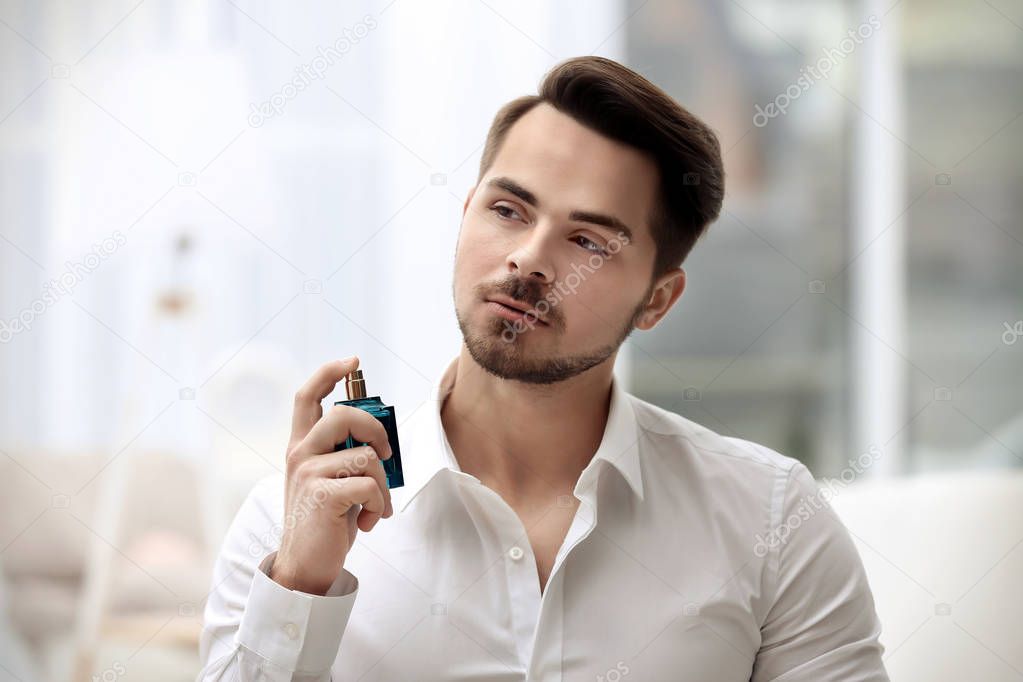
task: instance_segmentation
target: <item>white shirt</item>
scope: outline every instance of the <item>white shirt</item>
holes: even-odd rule
[[[203,681],[308,680],[332,681],[479,680],[672,680],[888,681],[881,659],[880,626],[862,564],[848,533],[827,504],[805,465],[752,442],[722,435],[630,395],[614,379],[607,424],[598,450],[581,474],[573,493],[581,501],[542,593],[531,545],[520,519],[499,495],[459,468],[443,430],[439,410],[455,379],[455,360],[434,385],[431,397],[399,426],[405,486],[391,490],[395,515],[358,537],[327,597],[288,590],[267,578],[281,535],[284,475],[271,476],[255,486],[235,518],[216,564],[200,647]]]

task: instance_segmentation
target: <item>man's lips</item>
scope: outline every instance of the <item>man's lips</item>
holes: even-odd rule
[[[500,295],[487,297],[486,302],[499,306],[510,314],[516,319],[523,319],[528,312],[531,318],[535,319],[541,324],[546,325],[548,324],[538,312],[535,308],[528,307],[523,303],[509,297]]]

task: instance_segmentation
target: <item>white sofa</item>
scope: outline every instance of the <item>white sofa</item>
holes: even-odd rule
[[[934,682],[970,680],[1017,682],[1023,678],[1023,470],[987,471],[931,474],[860,481],[839,489],[830,504],[854,536],[870,581],[883,628],[884,657],[891,679],[897,682]]]
[[[80,613],[83,580],[93,543],[109,540],[96,538],[94,518],[103,476],[85,485],[110,460],[110,455],[33,453],[0,457],[0,580],[4,581],[0,596],[0,649],[7,667],[6,650],[29,659],[18,676],[27,682],[72,679],[76,621]],[[109,609],[101,620],[108,644],[91,658],[97,673],[126,658],[143,643],[152,638],[125,668],[124,680],[194,680],[199,616],[181,608],[181,602],[201,604],[209,588],[210,560],[203,546],[194,468],[170,454],[126,452],[131,491],[126,502],[121,539],[115,555]]]

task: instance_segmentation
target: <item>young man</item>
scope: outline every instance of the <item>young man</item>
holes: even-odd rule
[[[611,372],[619,347],[633,329],[651,330],[675,304],[687,283],[681,263],[722,206],[724,179],[718,140],[708,127],[640,75],[606,58],[584,57],[561,63],[545,77],[538,95],[519,98],[499,110],[488,136],[477,183],[465,200],[452,289],[464,345],[436,384],[433,396],[400,427],[405,485],[389,491],[378,459],[391,456],[385,432],[372,416],[351,407],[321,409],[321,402],[358,363],[357,357],[325,364],[296,395],[286,474],[258,483],[237,515],[216,566],[201,645],[202,680],[618,680],[886,680],[872,595],[851,537],[825,503],[805,465],[757,444],[724,436],[627,394]],[[370,445],[333,453],[349,434]]]

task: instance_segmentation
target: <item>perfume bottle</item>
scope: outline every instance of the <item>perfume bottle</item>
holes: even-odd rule
[[[334,405],[347,405],[361,409],[369,413],[384,425],[392,451],[391,459],[378,460],[383,466],[386,476],[388,489],[404,486],[403,473],[401,465],[400,450],[395,412],[393,406],[385,406],[379,396],[367,397],[365,381],[362,370],[355,370],[346,377],[346,388],[347,400],[336,401]],[[338,451],[367,444],[356,440],[350,434],[345,442],[338,444],[334,451]]]

